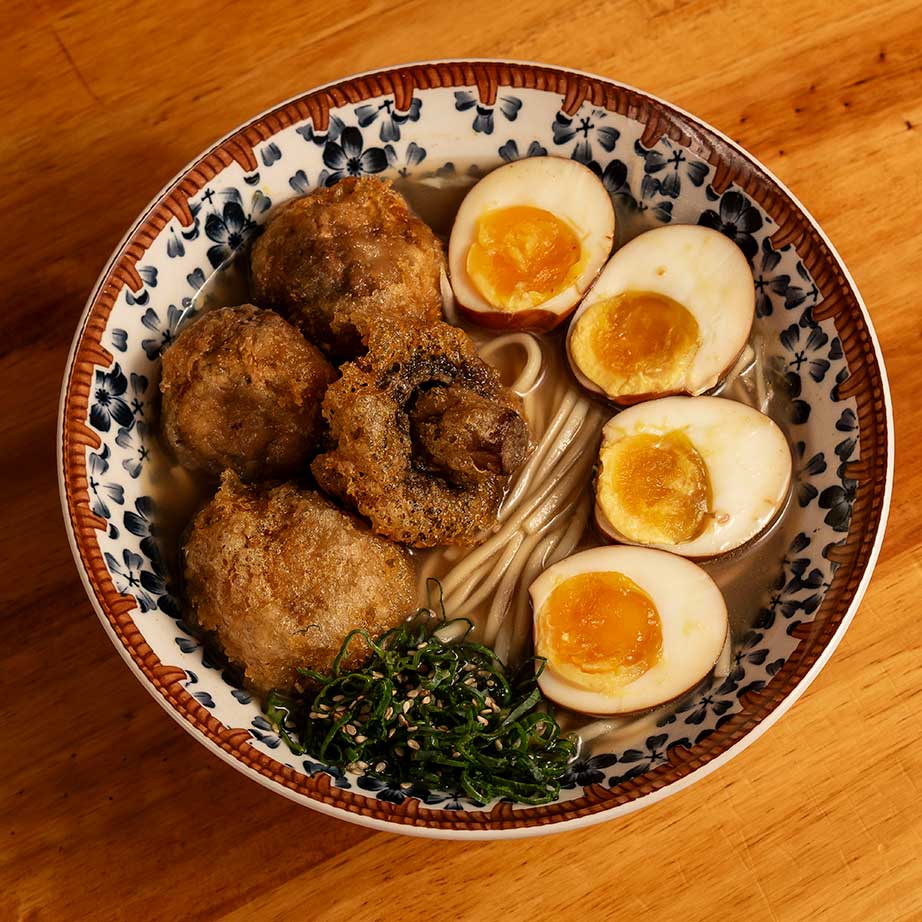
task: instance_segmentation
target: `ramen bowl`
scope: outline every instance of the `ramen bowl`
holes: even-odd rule
[[[638,90],[592,75],[534,64],[492,61],[446,61],[403,66],[341,80],[286,101],[231,133],[188,166],[142,213],[104,268],[78,326],[63,382],[58,447],[62,504],[74,556],[93,606],[115,646],[144,687],[197,740],[241,772],[300,804],[377,829],[449,838],[515,837],[580,827],[646,806],[707,775],[756,739],[790,707],[828,660],[860,605],[882,540],[892,480],[892,419],[885,370],[871,321],[851,278],[823,231],[784,186],[746,152],[700,120]],[[291,753],[262,712],[258,701],[210,654],[184,622],[175,571],[177,485],[155,436],[160,355],[189,311],[220,295],[224,270],[249,244],[275,205],[346,176],[372,175],[461,191],[493,167],[519,158],[549,155],[577,159],[599,175],[615,204],[618,244],[646,229],[668,224],[702,224],[721,231],[741,248],[752,268],[756,299],[755,336],[786,397],[776,410],[792,445],[795,477],[790,505],[771,533],[774,563],[765,579],[742,581],[730,603],[733,640],[728,667],[676,707],[630,724],[608,744],[572,762],[556,801],[540,806],[471,802],[457,792],[388,786],[378,779]]]

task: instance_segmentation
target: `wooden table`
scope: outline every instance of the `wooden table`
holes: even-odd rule
[[[160,919],[484,920],[581,919],[899,920],[922,919],[922,742],[922,670],[918,652],[922,589],[922,464],[911,455],[922,448],[922,245],[922,7],[917,0],[875,0],[847,3],[681,0],[471,1],[463,5],[417,0],[205,4],[189,0],[5,0],[0,16],[1,212],[0,231],[0,406],[3,730],[0,772],[0,920]],[[822,223],[852,271],[873,315],[889,367],[900,446],[890,526],[877,572],[857,619],[828,667],[782,723],[725,768],[677,796],[619,822],[539,840],[461,845],[378,834],[294,806],[220,763],[165,716],[121,662],[96,620],[71,560],[59,511],[54,450],[58,387],[73,329],[96,274],[130,222],[161,185],[212,140],[272,102],[338,76],[401,61],[449,56],[508,56],[594,70],[666,97],[735,137],[781,177]]]

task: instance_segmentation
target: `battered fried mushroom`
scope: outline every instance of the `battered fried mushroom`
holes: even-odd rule
[[[341,367],[342,377],[328,389],[323,405],[335,448],[316,458],[311,467],[319,486],[368,518],[376,532],[414,547],[471,543],[479,532],[493,523],[509,477],[523,462],[528,446],[528,434],[518,397],[502,385],[497,372],[478,357],[473,343],[465,332],[442,322],[428,327],[390,323],[372,325],[367,333],[367,354]]]
[[[386,315],[410,317],[421,322],[435,322],[441,315],[440,273],[445,263],[442,247],[430,228],[410,212],[404,199],[385,181],[369,178],[347,178],[329,188],[323,188],[282,205],[253,246],[251,256],[252,295],[257,304],[276,309],[300,327],[307,337],[335,358],[353,358],[361,349],[354,322],[356,316],[380,317]]]
[[[414,569],[406,550],[374,535],[319,494],[286,484],[272,488],[243,484],[228,471],[216,496],[195,517],[183,550],[186,597],[191,616],[202,629],[211,632],[230,659],[243,667],[247,685],[262,694],[273,688],[291,689],[298,680],[297,666],[328,672],[346,634],[360,627],[375,636],[397,625],[416,607]],[[361,644],[354,644],[359,657]]]
[[[217,475],[229,468],[248,479],[285,476],[303,470],[316,450],[323,427],[321,400],[335,373],[322,354],[278,314],[248,305],[209,310],[184,329],[163,356],[160,388],[163,395],[161,421],[164,440],[184,466]]]

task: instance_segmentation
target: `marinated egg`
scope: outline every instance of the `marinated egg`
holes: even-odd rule
[[[611,200],[604,186],[591,170],[575,161],[551,157],[533,157],[506,164],[487,175],[468,192],[457,214],[449,242],[449,267],[452,288],[460,311],[476,323],[493,328],[544,331],[554,328],[573,311],[608,257],[613,242],[615,216]]]
[[[718,397],[667,397],[637,405],[618,414],[604,426],[599,456],[600,466],[596,481],[596,521],[602,530],[617,541],[661,548],[683,556],[706,557],[725,553],[751,540],[774,519],[788,495],[792,468],[791,450],[784,435],[771,418],[744,404]]]
[[[618,250],[599,275],[574,317],[568,333],[568,356],[575,375],[584,386],[624,406],[658,396],[680,393],[699,394],[714,387],[735,363],[746,344],[754,316],[754,283],[748,263],[740,249],[721,233],[701,226],[669,225],[643,233]]]
[[[559,704],[589,715],[616,715],[646,710],[677,698],[700,682],[716,664],[728,632],[727,608],[719,588],[703,569],[683,558],[655,550],[632,547],[603,547],[580,552],[548,568],[529,586],[534,618],[536,655],[547,660],[538,682],[544,695]]]

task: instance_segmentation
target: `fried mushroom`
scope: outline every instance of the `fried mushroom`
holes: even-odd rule
[[[291,689],[299,684],[298,666],[328,672],[348,632],[364,628],[374,637],[397,625],[414,610],[416,577],[407,551],[371,533],[366,526],[338,509],[318,493],[286,484],[274,487],[244,484],[228,471],[216,496],[195,516],[183,548],[184,585],[189,614],[198,626],[212,635],[231,661],[243,667],[246,684],[262,695],[272,689]],[[359,665],[362,644],[354,644],[344,665]]]
[[[439,320],[442,306],[440,279],[445,263],[442,246],[428,226],[411,213],[404,198],[385,181],[367,177],[349,178],[283,204],[254,244],[251,254],[251,280],[253,297],[257,304],[276,309],[301,328],[307,337],[336,359],[353,358],[361,349],[354,318],[390,316],[407,317],[425,323]]]
[[[162,395],[161,430],[166,443],[183,466],[216,475],[229,468],[247,479],[288,476],[304,469],[316,450],[323,427],[321,400],[335,373],[318,349],[278,314],[246,304],[207,311],[183,329],[163,355],[160,387]]]
[[[341,378],[329,388],[323,404],[334,448],[316,458],[311,468],[320,487],[367,518],[377,533],[414,547],[471,543],[482,530],[493,524],[510,475],[522,465],[528,448],[528,432],[518,396],[502,385],[497,372],[477,356],[474,343],[463,330],[441,322],[424,328],[404,323],[376,323],[366,328],[367,354],[341,367]]]

